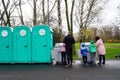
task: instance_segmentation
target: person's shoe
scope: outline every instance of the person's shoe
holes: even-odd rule
[[[101,63],[104,65],[105,65],[105,63]]]
[[[70,67],[72,67],[72,64],[69,64]]]
[[[101,63],[96,63],[100,66],[101,66]]]
[[[91,66],[95,66],[96,64],[97,63],[92,63]]]
[[[69,67],[69,64],[67,64],[66,67]]]

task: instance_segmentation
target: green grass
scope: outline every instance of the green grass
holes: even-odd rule
[[[120,43],[105,43],[106,51],[106,58],[109,59],[115,59],[115,55],[120,54]]]
[[[106,53],[106,59],[115,59],[115,55],[120,54],[120,43],[105,43]],[[75,46],[75,48],[76,50],[80,48],[80,45],[79,47],[80,43],[76,43]],[[74,59],[78,59],[77,52],[74,56]],[[75,52],[76,52],[76,51],[75,50]]]

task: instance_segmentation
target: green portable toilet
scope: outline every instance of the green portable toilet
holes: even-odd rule
[[[13,30],[13,63],[31,63],[31,35],[30,28],[27,26],[16,26]]]
[[[51,63],[51,41],[52,43],[51,39],[52,41],[51,36],[51,32],[49,26],[45,25],[37,25],[33,27],[32,30],[32,63]]]
[[[12,44],[11,35],[12,37],[11,32],[11,28],[10,27],[4,26],[5,27],[0,27],[0,51],[1,49],[0,54],[0,63],[10,63],[11,61],[12,45]]]

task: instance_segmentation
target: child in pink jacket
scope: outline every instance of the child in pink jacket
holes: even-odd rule
[[[95,37],[97,50],[99,57],[99,63],[97,64],[101,65],[101,64],[105,65],[105,56],[106,52],[104,44],[102,40],[103,39],[101,39],[97,36]]]
[[[65,43],[63,43],[61,48],[61,52],[62,64],[66,64],[66,54]]]

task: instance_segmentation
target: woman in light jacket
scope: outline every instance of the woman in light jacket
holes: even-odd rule
[[[102,40],[102,38],[101,40],[99,36],[97,36],[95,37],[97,50],[99,57],[99,63],[97,64],[101,65],[101,64],[105,65],[105,56],[106,52],[104,44]]]

